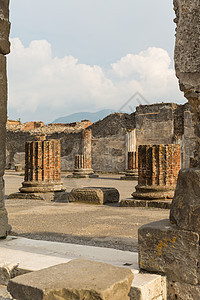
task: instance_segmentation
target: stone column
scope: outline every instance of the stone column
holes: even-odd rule
[[[0,116],[1,114],[0,121],[0,237],[4,237],[7,235],[8,227],[8,221],[7,212],[5,208],[4,197],[4,182],[3,177],[5,168],[6,146],[6,132],[7,110],[7,79],[6,60],[6,56],[10,51],[9,34],[10,30],[9,13],[9,0],[0,1]]]
[[[91,129],[83,129],[82,133],[81,146],[81,154],[75,156],[75,168],[73,174],[68,176],[70,178],[96,178],[99,176],[95,174],[94,173],[92,167],[92,161],[91,163],[92,157],[91,158],[92,144],[92,133]]]
[[[61,149],[60,140],[45,140],[45,136],[40,136],[37,141],[31,141],[25,143],[25,178],[20,189],[20,193],[16,193],[9,195],[8,199],[29,199],[44,200],[49,201],[58,199],[61,196],[59,195],[64,193],[63,185],[61,181]]]
[[[75,170],[84,169],[84,156],[82,155],[76,155],[75,158]]]
[[[138,161],[136,141],[136,131],[134,128],[134,130],[127,132],[126,137],[126,146],[125,144],[126,150],[126,165],[125,176],[121,177],[121,180],[138,180],[138,165],[137,161]]]
[[[22,184],[22,188],[20,188],[20,192],[25,193],[44,193],[58,191],[62,191],[60,160],[61,153],[61,149],[60,140],[42,140],[38,141],[26,142],[25,147],[25,180]]]
[[[136,192],[132,193],[133,198],[138,199],[152,200],[157,199],[171,199],[173,198],[178,176],[179,171],[181,167],[181,157],[180,146],[171,144],[171,145],[139,145],[138,155],[139,175],[138,184],[136,187]]]
[[[92,139],[92,133],[91,129],[85,130],[87,129],[83,129],[82,134],[82,153],[84,157],[84,168],[92,171],[93,172],[91,164],[91,159]]]

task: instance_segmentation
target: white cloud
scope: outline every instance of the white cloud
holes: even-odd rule
[[[38,111],[45,121],[52,121],[58,116],[66,115],[78,111],[94,111],[105,108],[119,109],[127,99],[137,91],[143,94],[145,98],[151,102],[156,101],[174,102],[183,100],[183,95],[179,92],[177,80],[171,65],[171,61],[168,54],[165,50],[158,48],[150,48],[137,54],[129,54],[112,64],[109,69],[105,70],[100,66],[91,66],[84,64],[80,64],[77,59],[72,56],[65,56],[64,58],[52,57],[51,46],[46,40],[32,41],[26,49],[17,37],[16,38],[11,40],[12,44],[12,51],[8,58],[9,84],[9,104],[10,110],[14,111],[24,119],[26,115],[33,119],[37,119]]]

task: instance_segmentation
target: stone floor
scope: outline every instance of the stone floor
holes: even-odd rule
[[[139,227],[144,224],[158,220],[168,218],[170,210],[137,208],[127,208],[119,207],[115,205],[105,206],[69,203],[61,203],[47,202],[36,200],[6,200],[6,206],[9,216],[9,222],[12,226],[12,234],[37,239],[71,243],[112,248],[131,251],[137,251],[137,232]],[[114,187],[118,189],[121,195],[121,199],[129,197],[131,193],[135,190],[136,181],[120,181],[120,175],[102,175],[97,179],[73,179],[67,178],[67,174],[62,174],[62,179],[64,186],[68,192],[73,188],[88,186],[97,186]],[[13,171],[7,171],[5,176],[6,188],[6,195],[17,192],[23,180],[23,176]]]

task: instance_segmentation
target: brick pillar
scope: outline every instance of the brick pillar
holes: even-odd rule
[[[91,150],[92,146],[91,144],[92,136],[92,132],[90,128],[89,130],[83,129],[82,134],[82,153],[84,157],[84,169],[91,169]]]
[[[37,141],[25,142],[25,180],[22,184],[22,189],[21,187],[20,192],[25,193],[42,193],[58,191],[62,190],[61,175],[61,149],[60,140],[44,140],[43,136]]]
[[[138,156],[136,151],[132,152],[128,152],[128,170],[137,170],[138,168]]]
[[[172,145],[143,145],[139,146],[138,153],[139,176],[138,183],[136,187],[136,192],[132,193],[134,199],[145,199],[149,200],[158,199],[171,199],[173,198],[178,176],[179,171],[181,167],[181,157],[180,146],[171,144]]]
[[[72,176],[70,175],[67,177],[71,178],[72,177],[85,178],[96,178],[99,176],[95,174],[94,174],[93,170],[91,166],[92,165],[91,161],[92,139],[92,133],[91,129],[83,129],[82,133],[81,146],[81,150],[82,154],[80,155],[76,155],[75,158],[75,168]]]
[[[6,66],[7,62],[6,60],[6,56],[10,51],[9,35],[10,31],[9,12],[9,0],[0,1],[0,237],[4,237],[7,235],[8,227],[8,221],[7,212],[5,208],[4,195],[4,181],[3,177],[5,168],[6,146],[6,132],[7,110],[7,70]]]

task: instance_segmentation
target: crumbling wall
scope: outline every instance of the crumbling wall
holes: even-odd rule
[[[177,104],[169,103],[166,104],[162,103],[161,104],[147,105],[141,105],[136,108],[136,112],[135,116],[136,122],[136,129],[137,143],[138,145],[159,144],[172,144],[174,141],[174,137],[175,131],[174,124],[177,128],[180,122],[174,120],[175,112],[177,108]],[[183,131],[178,134],[183,135]]]
[[[125,170],[126,166],[126,149],[125,145],[126,141],[126,130],[135,128],[135,114],[130,115],[126,114],[115,113],[110,115],[101,121],[96,122],[91,126],[93,139],[92,140],[92,167],[95,171],[108,172],[121,172]]]
[[[182,152],[182,167],[189,167],[191,159],[194,151],[195,143],[191,141],[191,137],[194,136],[191,111],[190,105],[179,105],[171,103],[161,103],[152,105],[141,105],[137,108],[135,113],[129,114],[118,113],[112,114],[88,127],[89,121],[80,123],[66,124],[61,124],[37,127],[31,130],[26,130],[24,125],[8,125],[7,130],[7,167],[14,167],[14,164],[21,163],[23,166],[24,146],[26,141],[33,141],[38,134],[46,134],[47,139],[61,139],[61,166],[62,170],[73,171],[74,167],[75,157],[77,154],[81,154],[81,133],[85,126],[92,131],[92,167],[94,171],[105,172],[123,172],[126,168],[126,159],[127,155],[126,142],[126,132],[136,128],[136,134],[137,146],[147,144],[180,144]]]

